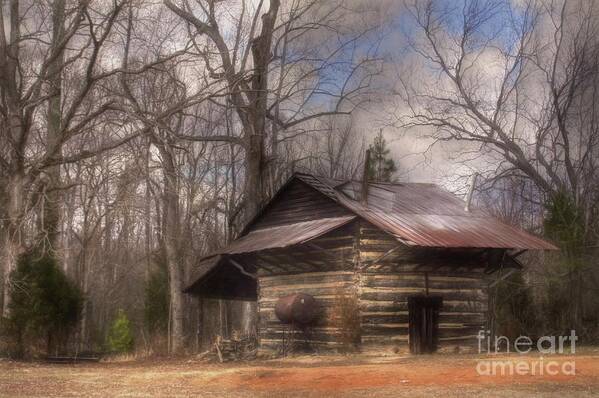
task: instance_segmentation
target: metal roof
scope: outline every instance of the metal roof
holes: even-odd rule
[[[473,207],[467,212],[463,200],[433,184],[409,183],[370,183],[366,205],[359,202],[360,182],[335,180],[297,172],[281,189],[279,193],[287,187],[290,181],[297,178],[328,197],[356,215],[325,218],[253,230],[247,227],[243,232],[250,231],[224,248],[202,259],[191,276],[192,284],[188,286],[187,290],[220,265],[226,263],[227,255],[232,255],[286,247],[307,242],[350,222],[359,216],[407,245],[443,248],[490,248],[556,250],[556,246],[521,229],[502,222],[482,210]]]
[[[345,216],[343,217],[327,218],[273,227],[254,230],[232,242],[227,246],[206,257],[202,258],[198,264],[193,269],[189,279],[190,282],[184,291],[188,291],[211,271],[220,265],[226,263],[228,255],[254,252],[269,249],[280,248],[307,242],[350,222],[356,218],[356,216]]]
[[[228,246],[218,251],[218,254],[238,254],[285,247],[306,242],[322,235],[347,223],[356,218],[355,216],[343,216],[345,217],[326,218],[273,227],[254,230],[230,243]]]
[[[471,207],[470,211],[466,211],[464,201],[447,191],[433,184],[411,183],[370,183],[366,205],[358,201],[362,183],[355,181],[343,182],[305,174],[297,174],[298,178],[331,198],[331,190],[335,195],[334,200],[355,213],[408,245],[415,246],[464,248],[491,248],[557,250],[556,246],[521,229],[502,222],[481,209]]]

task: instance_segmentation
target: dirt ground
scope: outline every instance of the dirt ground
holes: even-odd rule
[[[506,397],[521,396],[574,397],[599,397],[599,349],[588,349],[573,355],[546,356],[541,360],[538,355],[517,356],[513,355],[490,356],[478,355],[441,355],[393,357],[321,357],[307,356],[276,360],[241,363],[209,364],[193,360],[152,360],[70,365],[53,365],[31,362],[0,361],[0,396],[20,397],[105,396],[140,397],[153,396],[250,397],[407,397],[429,396],[446,398],[476,396]],[[490,359],[510,363],[545,364],[555,360],[559,369],[567,362],[575,364],[575,375],[560,374],[556,375],[540,374],[538,366],[534,375],[495,375],[481,376],[477,374],[477,364]]]

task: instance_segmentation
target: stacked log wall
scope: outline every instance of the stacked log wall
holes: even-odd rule
[[[273,312],[276,301],[286,295],[301,292],[313,295],[322,305],[320,320],[312,326],[308,336],[296,328],[294,340],[308,339],[311,346],[337,348],[342,344],[339,338],[341,332],[332,320],[335,297],[341,293],[358,295],[361,324],[361,343],[366,348],[392,348],[408,349],[408,296],[426,293],[428,277],[428,294],[442,296],[443,302],[439,316],[439,349],[444,350],[471,346],[477,343],[476,336],[479,330],[485,326],[487,317],[487,296],[483,262],[474,251],[466,251],[466,255],[456,255],[455,251],[426,248],[414,249],[400,243],[394,238],[368,222],[356,221],[303,245],[285,249],[270,250],[259,253],[251,260],[257,264],[258,278],[259,334],[262,347],[273,348],[282,347],[283,339],[290,334],[289,326],[280,323]],[[296,181],[283,192],[253,224],[253,228],[263,228],[315,219],[348,215],[348,211],[301,181]]]
[[[332,271],[330,272],[312,272],[292,275],[272,276],[264,276],[259,278],[259,319],[260,341],[261,347],[276,350],[282,350],[285,340],[293,339],[295,347],[305,345],[312,349],[341,348],[340,330],[334,320],[334,310],[337,298],[341,292],[350,291],[355,285],[353,278],[355,274],[351,271]],[[277,319],[274,309],[279,298],[299,292],[312,295],[318,301],[318,316],[315,323],[304,329],[294,326],[283,324]]]
[[[483,262],[472,250],[461,255],[452,250],[415,249],[399,244],[397,240],[368,223],[362,221],[360,229],[360,266],[359,287],[360,313],[362,325],[362,343],[365,348],[398,349],[403,351],[408,349],[408,296],[426,294],[428,284],[428,294],[442,296],[443,302],[439,315],[439,350],[443,351],[460,349],[471,350],[479,342],[476,338],[478,331],[486,325],[488,302]]]
[[[355,258],[355,223],[351,223],[316,239],[307,244],[286,249],[273,250],[260,253],[256,259],[258,266],[258,292],[259,330],[260,346],[265,349],[281,350],[291,335],[296,346],[302,346],[315,350],[338,349],[342,347],[341,331],[335,313],[335,309],[340,297],[355,294],[357,287],[354,270]],[[282,324],[277,318],[274,311],[276,303],[280,298],[295,293],[303,293],[311,295],[317,300],[319,312],[316,322],[303,330],[299,327]]]

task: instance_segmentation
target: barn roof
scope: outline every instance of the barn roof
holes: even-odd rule
[[[217,252],[220,254],[238,254],[258,251],[275,248],[281,248],[303,243],[318,237],[341,226],[346,224],[357,217],[353,216],[346,216],[342,217],[326,218],[254,230],[230,243],[230,244]]]
[[[193,290],[199,281],[205,277],[214,269],[218,266],[227,262],[227,255],[247,253],[270,249],[286,247],[307,242],[335,229],[346,224],[356,218],[355,216],[346,216],[342,217],[326,218],[254,230],[232,242],[227,246],[202,259],[192,270],[190,277],[191,283],[183,290],[188,291]]]
[[[400,241],[411,246],[466,248],[494,248],[540,250],[557,250],[556,246],[521,229],[502,222],[483,210],[472,207],[467,211],[463,200],[451,193],[433,184],[413,183],[369,183],[366,205],[360,201],[361,182],[355,181],[342,182],[306,174],[297,174],[298,178],[335,200],[343,206],[390,234]]]
[[[464,201],[451,193],[433,184],[413,183],[369,183],[367,200],[364,204],[360,199],[361,182],[336,180],[303,173],[295,173],[271,200],[246,226],[239,237],[227,246],[202,259],[191,278],[192,284],[187,287],[187,291],[199,287],[198,283],[227,263],[233,263],[231,256],[305,243],[334,230],[360,216],[406,245],[441,248],[472,248],[542,250],[557,250],[554,245],[519,228],[503,223],[483,210],[472,207],[466,212]],[[270,205],[296,180],[301,181],[348,210],[348,215],[315,218],[314,209],[297,210],[296,218],[300,220],[304,217],[309,220],[268,227],[256,227],[256,223],[268,210]]]

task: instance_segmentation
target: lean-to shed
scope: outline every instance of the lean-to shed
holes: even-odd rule
[[[202,297],[257,301],[259,343],[264,348],[279,348],[292,336],[314,348],[334,348],[347,343],[348,334],[362,348],[409,348],[416,353],[448,348],[473,346],[477,344],[476,335],[487,324],[489,275],[501,268],[520,268],[515,256],[525,250],[554,250],[555,246],[522,230],[504,223],[475,208],[466,210],[464,201],[433,184],[411,183],[370,183],[365,185],[357,181],[338,181],[298,172],[290,178],[270,201],[247,225],[238,238],[222,249],[200,261],[185,292]],[[313,323],[301,328],[282,323],[275,314],[275,305],[283,297],[297,293],[310,294],[317,302],[318,315]],[[352,321],[346,314],[350,310],[355,313]],[[348,331],[348,322],[354,330]]]

